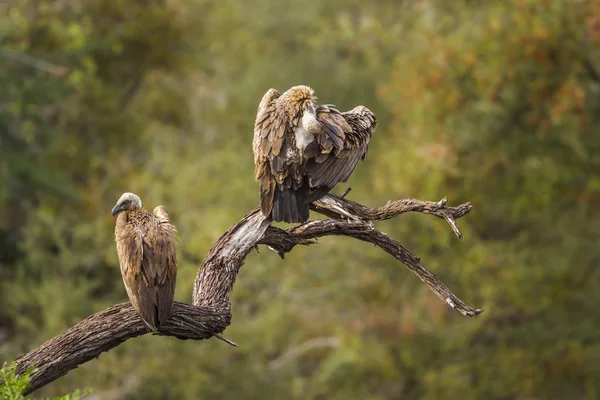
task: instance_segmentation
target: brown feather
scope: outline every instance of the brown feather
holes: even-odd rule
[[[253,145],[255,168],[255,179],[260,180],[261,211],[266,216],[270,216],[276,221],[303,222],[308,219],[308,203],[317,200],[325,194],[339,182],[345,182],[355,169],[360,159],[364,159],[370,138],[376,126],[375,116],[366,107],[359,106],[348,112],[342,113],[330,105],[315,105],[316,98],[312,90],[306,86],[294,86],[282,94],[271,88],[263,97],[259,105],[255,122]],[[306,112],[313,114],[312,119]]]
[[[276,183],[272,175],[268,174],[261,181],[260,186],[261,208],[262,213],[266,216],[270,215],[273,205],[273,200],[275,188]]]
[[[296,86],[281,94],[276,89],[270,89],[263,97],[259,105],[255,122],[253,145],[255,168],[255,179],[260,181],[261,212],[266,216],[271,216],[275,221],[284,220],[291,222],[302,222],[305,215],[304,193],[295,193],[301,185],[305,175],[301,169],[304,162],[295,144],[294,133],[300,122],[306,105],[315,99],[312,90],[305,86]]]
[[[359,161],[365,157],[370,139],[376,127],[376,120],[374,114],[364,106],[359,106],[350,111],[342,113],[332,108],[324,109],[328,107],[321,106],[317,114],[318,120],[324,124],[324,133],[318,138],[321,145],[321,153],[307,161],[307,171],[310,178],[311,187],[316,188],[323,186],[332,189],[338,182],[346,182],[356,167]],[[340,130],[344,134],[342,144],[335,137],[340,138]],[[312,196],[312,201],[317,200]]]
[[[169,220],[168,214],[163,206],[158,206],[152,214],[143,209],[122,212],[118,214],[115,230],[115,235],[122,276],[128,296],[133,306],[150,329],[156,332],[159,326],[168,319],[172,311],[177,269],[176,250],[176,230]]]
[[[157,291],[158,322],[159,326],[166,322],[170,316],[173,308],[176,279],[177,269],[176,248],[177,238],[177,232],[174,226],[170,222],[168,214],[166,210],[163,206],[158,206],[153,211],[154,216],[158,219],[158,226],[156,231],[154,255],[155,257],[155,265],[159,266],[156,272],[158,290]]]

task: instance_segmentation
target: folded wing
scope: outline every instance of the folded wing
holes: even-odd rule
[[[310,201],[314,201],[319,197],[323,195],[340,182],[346,182],[356,167],[359,161],[365,158],[368,148],[368,144],[376,126],[376,119],[373,113],[367,108],[363,106],[359,106],[350,111],[342,113],[330,106],[318,106],[317,111],[317,119],[323,126],[323,131],[317,136],[317,140],[307,147],[305,155],[310,158],[307,163],[307,170],[311,186],[315,191]]]
[[[304,185],[303,166],[299,159],[292,159],[295,152],[292,142],[287,138],[294,133],[300,121],[301,115],[297,112],[291,113],[282,106],[277,106],[277,101],[281,96],[277,90],[271,88],[263,97],[260,103],[255,121],[253,145],[255,168],[255,179],[260,182],[261,210],[264,216],[272,215],[275,221],[300,222],[308,219],[309,208],[304,199],[308,193],[308,185]]]
[[[158,324],[160,325],[167,321],[172,311],[173,305],[177,271],[176,247],[177,239],[177,232],[174,226],[170,222],[168,214],[164,206],[158,206],[153,210],[153,214],[156,218],[157,225],[153,241],[153,259],[150,263],[155,267],[151,277],[154,281],[155,291],[155,305],[157,309],[157,316]]]
[[[154,303],[155,294],[150,277],[151,260],[153,257],[153,250],[147,241],[147,236],[145,230],[136,227],[129,223],[122,226],[117,225],[116,238],[118,253],[123,281],[130,301],[135,310],[139,313],[142,319],[152,331],[157,331],[156,316],[156,309]]]
[[[263,97],[259,105],[254,127],[253,147],[255,167],[255,178],[260,184],[261,209],[264,215],[269,215],[272,209],[276,183],[276,179],[273,172],[284,172],[283,161],[279,156],[281,148],[283,144],[286,126],[284,119],[278,117],[275,100],[280,97],[280,93],[274,89],[270,89]]]

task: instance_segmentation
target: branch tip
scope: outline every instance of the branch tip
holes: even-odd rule
[[[471,203],[464,203],[456,207],[446,207],[448,201],[447,196],[438,201],[425,201],[412,198],[395,201],[388,201],[385,206],[372,208],[334,195],[328,195],[311,206],[312,209],[337,221],[339,225],[327,225],[331,220],[318,221],[324,225],[319,227],[314,223],[300,232],[304,238],[310,234],[311,238],[329,235],[349,236],[370,243],[381,248],[401,262],[412,272],[416,275],[442,300],[465,316],[473,317],[479,314],[481,310],[469,307],[454,295],[450,289],[434,274],[421,264],[421,259],[415,256],[397,241],[389,237],[383,232],[376,229],[372,221],[377,221],[390,219],[407,212],[419,212],[433,215],[441,219],[445,219],[460,240],[464,238],[455,220],[470,212],[472,208]],[[362,221],[362,226],[356,227],[356,221]],[[349,216],[348,220],[341,216]],[[297,232],[291,232],[294,236]]]
[[[238,347],[240,346],[236,343],[226,338],[219,334],[214,334],[214,337],[234,347]]]
[[[445,213],[444,218],[448,223],[451,227],[453,231],[459,239],[459,240],[463,240],[463,236],[453,216],[449,214]]]
[[[459,310],[463,315],[468,317],[472,318],[476,317],[484,311],[485,310],[479,309],[470,309],[468,310]]]

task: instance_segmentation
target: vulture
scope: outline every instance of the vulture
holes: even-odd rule
[[[112,215],[116,217],[115,238],[122,277],[129,299],[134,308],[151,331],[157,332],[158,327],[169,318],[173,307],[177,268],[176,253],[177,231],[170,221],[165,207],[157,206],[151,213],[142,208],[142,203],[139,197],[132,193],[124,193],[112,210]]]
[[[356,167],[360,160],[364,160],[370,139],[376,127],[376,118],[370,110],[362,105],[346,112],[340,112],[332,105],[317,105],[313,89],[307,86],[301,85],[291,88],[282,94],[275,89],[270,89],[263,97],[259,105],[254,127],[253,147],[255,168],[255,179],[260,182],[261,211],[263,215],[277,221],[292,223],[304,222],[308,220],[310,203],[319,199],[329,192],[338,182],[346,182]]]

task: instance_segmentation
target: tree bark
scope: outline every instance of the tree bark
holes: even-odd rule
[[[271,220],[263,216],[258,209],[251,211],[219,238],[198,271],[193,287],[193,305],[176,302],[171,316],[167,323],[159,328],[159,335],[172,336],[181,339],[201,340],[215,336],[225,341],[220,335],[231,322],[230,294],[240,269],[247,255],[260,244],[267,245],[282,257],[297,245],[310,245],[316,243],[317,238],[330,235],[346,236],[374,244],[404,264],[426,284],[442,300],[466,316],[474,317],[483,311],[469,307],[455,295],[409,251],[399,243],[374,227],[373,221],[393,218],[405,212],[418,212],[433,215],[447,221],[459,239],[463,238],[455,220],[470,212],[472,208],[469,202],[456,207],[446,207],[446,199],[436,202],[409,199],[391,202],[382,207],[370,208],[346,199],[342,196],[328,195],[311,205],[311,209],[330,218],[310,222],[284,230],[271,226]],[[31,377],[31,385],[25,394],[29,394],[62,376],[78,366],[97,357],[131,338],[149,333],[141,319],[129,303],[122,303],[90,316],[69,329],[16,360],[16,370],[20,373],[33,366],[38,369]]]

